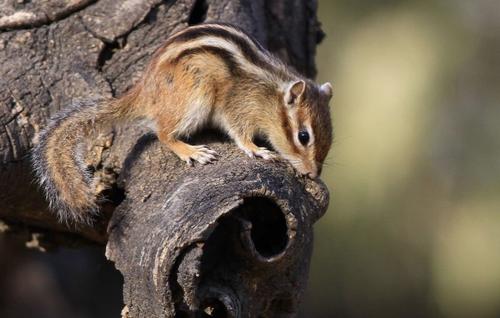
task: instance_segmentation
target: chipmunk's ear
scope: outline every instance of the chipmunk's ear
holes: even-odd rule
[[[302,80],[291,83],[288,87],[287,86],[284,96],[284,101],[287,106],[291,106],[295,104],[299,101],[303,94],[305,90],[306,86],[305,82]]]
[[[320,90],[322,94],[328,98],[328,100],[330,100],[333,94],[333,90],[332,86],[328,81],[320,86]]]

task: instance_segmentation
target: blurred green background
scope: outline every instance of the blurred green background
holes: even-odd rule
[[[336,136],[323,176],[332,193],[329,211],[316,225],[315,247],[307,296],[303,309],[303,317],[500,317],[500,2],[496,0],[425,0],[419,1],[319,0],[319,18],[327,36],[319,47],[317,61],[320,81],[332,81],[334,89],[332,107]]]

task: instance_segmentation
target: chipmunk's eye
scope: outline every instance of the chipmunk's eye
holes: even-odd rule
[[[304,130],[300,130],[298,134],[298,138],[301,144],[305,146],[306,145],[308,144],[310,137],[308,132]]]

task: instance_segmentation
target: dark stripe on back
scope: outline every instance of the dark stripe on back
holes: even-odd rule
[[[189,29],[177,35],[175,35],[167,41],[167,45],[173,43],[186,42],[208,36],[212,36],[227,40],[233,43],[239,48],[246,59],[257,66],[266,70],[271,70],[277,73],[282,77],[288,77],[284,72],[262,58],[249,43],[247,39],[224,29],[215,27],[212,25],[206,25],[206,26]],[[275,59],[266,49],[255,40],[250,37],[247,33],[240,29],[238,29],[233,26],[225,24],[218,24],[222,26],[227,26],[240,31],[247,35],[256,46],[267,56],[271,59]]]
[[[232,53],[222,48],[206,45],[207,46],[202,46],[194,48],[187,49],[183,51],[171,61],[174,63],[177,63],[184,58],[194,55],[208,53],[214,55],[218,57],[223,61],[227,68],[230,73],[234,76],[241,76],[245,73],[242,72],[240,67],[238,63]]]
[[[291,73],[297,77],[302,78],[298,72],[292,67],[288,66],[279,58],[272,53],[266,48],[251,34],[246,31],[242,28],[238,26],[228,23],[220,22],[215,23],[209,23],[212,25],[216,25],[225,26],[233,29],[242,33],[246,35],[251,42],[263,53],[270,59],[275,61],[278,64],[282,65],[287,69],[284,71],[278,67],[272,66],[284,79],[291,79],[289,73]]]
[[[213,25],[218,25],[228,27],[240,32],[246,35],[257,48],[262,51],[267,55],[272,57],[272,54],[264,47],[261,44],[254,36],[246,32],[245,30],[238,26],[227,23],[221,22],[217,22],[219,23],[210,23]]]

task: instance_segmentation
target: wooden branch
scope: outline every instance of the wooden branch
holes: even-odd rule
[[[109,228],[110,237],[106,254],[125,277],[124,296],[131,317],[168,317],[183,313],[189,314],[216,311],[218,317],[253,317],[258,313],[265,317],[278,317],[296,312],[299,299],[305,287],[312,244],[312,224],[325,212],[328,202],[327,192],[323,184],[298,177],[288,165],[247,158],[239,149],[220,143],[210,143],[211,147],[220,153],[222,159],[214,164],[193,168],[178,164],[172,153],[163,151],[161,145],[154,139],[141,141],[128,162],[122,182],[128,185],[126,198],[114,213]],[[150,167],[162,167],[157,170]]]
[[[107,245],[107,254],[124,276],[125,317],[172,317],[180,314],[221,317],[272,317],[293,315],[306,282],[312,243],[312,224],[325,212],[329,195],[323,184],[299,177],[286,163],[249,159],[217,133],[205,133],[194,142],[207,143],[219,153],[219,162],[201,167],[188,167],[177,159],[152,136],[133,125],[102,133],[89,143],[87,161],[106,193],[108,202],[103,205],[101,218],[92,226],[68,226],[59,223],[48,210],[44,199],[34,184],[28,158],[29,151],[49,117],[76,99],[98,95],[108,97],[116,96],[127,90],[139,75],[152,53],[175,31],[192,24],[213,20],[231,22],[242,26],[283,59],[308,76],[314,76],[314,48],[322,35],[315,17],[316,2],[304,0],[205,0],[54,1],[51,8],[46,1],[21,3],[9,0],[0,5],[0,165],[0,233],[26,233],[23,237],[36,238],[37,244],[68,244],[90,242]],[[40,15],[30,20],[26,12]]]

